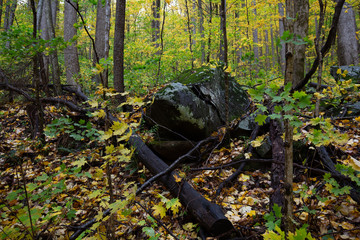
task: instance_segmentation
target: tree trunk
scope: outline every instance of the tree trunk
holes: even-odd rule
[[[271,43],[271,50],[272,60],[272,64],[271,65],[273,69],[275,67],[276,57],[275,53],[274,38],[273,30],[273,26],[271,23],[270,27],[270,31]]]
[[[193,42],[192,41],[192,33],[190,23],[190,15],[188,5],[188,0],[185,0],[185,5],[187,20],[187,27],[189,39],[189,49],[191,57],[191,68],[195,68],[194,67],[193,50],[192,49]]]
[[[15,17],[15,12],[17,5],[17,0],[13,0],[13,1],[6,2],[5,14],[4,23],[4,30],[8,32],[13,24]]]
[[[221,36],[220,43],[220,61],[224,63],[227,68],[228,64],[228,45],[227,38],[226,19],[226,0],[221,0],[220,13],[221,22],[220,23]]]
[[[359,54],[358,43],[356,37],[356,28],[355,15],[352,6],[347,3],[346,2],[343,6],[340,16],[338,26],[338,32],[337,36],[338,36],[337,46],[338,64],[341,65],[355,65],[359,64],[359,59],[358,52]]]
[[[160,30],[160,0],[154,0],[152,3],[152,12],[153,18],[151,22],[152,32],[152,40],[153,44],[157,50],[156,53],[158,56],[159,52],[159,47],[160,45],[158,41],[159,40]]]
[[[208,49],[206,62],[208,63],[210,62],[211,50],[211,33],[212,17],[213,12],[212,5],[212,0],[209,0],[209,25],[208,23],[209,27],[208,42]]]
[[[255,28],[253,30],[253,44],[254,42],[253,48],[255,64],[255,70],[259,69],[258,68],[259,60],[259,43],[258,34],[258,30],[259,29]],[[256,8],[254,7],[253,11],[256,20],[257,11]],[[256,4],[255,0],[254,2],[253,0],[253,5],[255,6]],[[257,75],[256,73],[255,75]]]
[[[308,32],[309,9],[309,0],[296,0],[294,4],[294,10],[297,16],[293,15],[296,17],[296,21],[294,23],[294,35],[297,37],[301,37],[302,39],[306,37]],[[302,44],[300,45],[294,45],[293,53],[297,53],[293,55],[294,59],[293,58],[294,63],[293,78],[292,83],[294,87],[304,78],[305,72],[305,68],[306,50],[307,44]]]
[[[0,0],[0,27],[1,25],[2,20],[3,6],[3,0]],[[198,0],[200,1],[202,0]]]
[[[77,44],[76,40],[72,40],[77,33],[77,29],[73,26],[77,21],[77,13],[74,7],[76,8],[78,7],[77,3],[71,0],[66,0],[64,3],[64,41],[68,42],[68,44],[64,51],[64,59],[66,72],[66,76],[67,84],[71,85],[75,89],[80,90],[80,86],[76,82],[77,77],[78,79],[80,73],[80,69],[77,48]]]
[[[40,0],[38,6],[38,17],[39,15],[38,24],[40,30],[41,28],[41,38],[45,40],[55,39],[55,29],[57,9],[57,0]],[[50,79],[50,65],[51,67],[51,73],[52,79],[54,86],[56,96],[61,94],[60,70],[58,59],[57,51],[55,48],[49,56],[43,55],[44,67],[43,71],[45,71],[46,77],[48,79]]]
[[[282,3],[280,3],[278,4],[279,16],[280,14],[279,23],[279,37],[283,36],[284,32],[284,17],[285,19],[284,7]],[[280,62],[279,62],[281,69],[282,73],[285,74],[285,43],[283,43],[281,44],[280,53]]]
[[[200,36],[201,50],[201,63],[202,65],[205,61],[205,51],[204,34],[204,28],[203,23],[204,25],[204,20],[202,4],[202,0],[198,0],[198,6],[199,24],[199,32]]]
[[[115,29],[114,38],[114,48],[113,52],[114,64],[113,70],[114,74],[114,87],[118,93],[122,93],[125,91],[124,76],[124,51],[125,29],[125,20],[126,0],[117,0],[116,3]],[[124,102],[124,98],[118,95],[118,102]]]
[[[105,0],[104,4],[103,5],[103,0],[98,0],[97,7],[96,25],[95,36],[95,48],[99,59],[94,59],[94,64],[98,63],[97,61],[101,59],[107,59],[108,57],[108,47],[109,43],[105,41],[109,41],[109,28],[110,22],[109,24],[110,19],[108,15],[110,14],[106,12],[109,11],[110,5],[110,0]],[[100,79],[100,75],[98,75],[94,78],[97,83],[102,83],[106,88],[108,84],[107,85],[108,77],[107,70],[104,70],[101,75],[103,79]]]

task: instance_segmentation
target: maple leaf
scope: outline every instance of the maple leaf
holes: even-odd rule
[[[197,226],[197,224],[194,224],[190,222],[191,223],[187,223],[182,226],[184,230],[189,231],[193,231]]]
[[[152,208],[154,211],[154,215],[157,215],[161,217],[159,218],[162,218],[166,216],[166,208],[165,208],[160,204],[158,204],[152,207]]]
[[[112,137],[113,133],[113,132],[110,128],[109,130],[105,131],[107,132],[99,131],[100,136],[101,135],[100,139],[103,140],[107,140]]]
[[[359,171],[360,171],[360,161],[359,161],[356,159],[350,156],[349,163],[352,167],[354,170]]]
[[[102,109],[98,110],[100,111],[96,111],[92,113],[93,118],[94,117],[105,118],[106,114],[104,110]]]
[[[179,211],[180,206],[181,208],[181,204],[178,198],[174,198],[170,200],[166,203],[166,208],[168,209],[170,208],[174,215],[178,213]]]
[[[73,167],[74,166],[81,167],[87,163],[86,159],[84,157],[82,158],[81,159],[74,162],[72,162]]]
[[[122,122],[114,122],[114,123],[111,128],[113,131],[113,135],[121,135],[128,129],[128,125],[126,123]]]
[[[174,174],[173,177],[174,177],[176,182],[181,182],[182,180],[183,179],[176,174]]]
[[[92,108],[97,108],[99,105],[98,101],[97,101],[93,99],[94,100],[89,100],[88,103]]]

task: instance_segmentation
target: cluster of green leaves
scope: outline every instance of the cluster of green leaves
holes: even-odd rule
[[[79,177],[91,177],[88,172],[81,173],[81,168],[77,167],[69,169],[63,164],[51,174],[44,173],[33,180],[25,184],[26,190],[22,186],[10,192],[3,204],[0,205],[1,212],[1,217],[10,223],[2,230],[0,237],[2,239],[26,239],[28,237],[38,233],[50,223],[57,224],[62,222],[64,217],[70,220],[75,217],[76,210],[73,209],[73,203],[76,199],[66,192],[70,190],[65,182],[66,180],[63,176],[70,176],[71,175]],[[28,180],[23,176],[18,176],[21,181],[25,182]],[[18,223],[16,227],[14,227],[14,220]],[[62,201],[55,201],[58,197]],[[29,201],[29,205],[25,204]]]
[[[330,144],[331,143],[344,144],[348,141],[348,137],[346,133],[342,133],[338,130],[334,130],[334,128],[332,124],[331,123],[331,119],[327,118],[325,119],[322,117],[318,117],[316,118],[312,118],[309,122],[313,127],[307,132],[306,136],[309,141],[313,144],[318,147],[323,145],[326,146]]]
[[[291,89],[291,83],[289,83],[283,87],[283,91],[279,93],[281,86],[272,82],[267,88],[265,83],[260,85],[255,88],[249,89],[249,93],[252,98],[256,103],[258,109],[257,114],[255,120],[259,125],[263,125],[268,117],[272,119],[279,119],[283,120],[288,119],[293,126],[298,127],[302,125],[302,123],[299,119],[294,113],[300,113],[301,110],[310,107],[312,107],[311,102],[311,95],[309,95],[303,91],[296,91],[292,94],[290,93]],[[275,104],[273,113],[269,114],[267,107],[262,104],[264,96],[268,96],[271,102]],[[288,113],[291,111],[290,115]]]
[[[94,127],[90,121],[86,122],[86,121],[82,119],[78,122],[74,122],[70,117],[60,117],[62,118],[54,119],[51,123],[47,125],[44,132],[46,136],[50,138],[54,138],[58,137],[62,134],[69,134],[70,137],[77,141],[82,141],[89,140],[91,141],[99,139],[100,135],[99,131]]]
[[[292,240],[312,240],[314,239],[311,235],[307,230],[308,225],[304,224],[301,228],[296,229],[294,233],[290,232],[286,233],[280,228],[282,216],[281,209],[277,204],[274,204],[273,211],[264,215],[264,220],[265,218],[266,222],[265,226],[267,227],[267,231],[263,234],[264,240],[283,240],[287,239]]]

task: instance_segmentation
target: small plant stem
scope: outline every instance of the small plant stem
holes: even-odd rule
[[[32,221],[32,217],[30,209],[30,204],[28,194],[27,192],[24,171],[21,162],[20,167],[21,174],[24,190],[25,194],[25,198],[28,212],[30,223],[31,231],[31,235],[32,239],[36,239],[35,236],[34,229]]]

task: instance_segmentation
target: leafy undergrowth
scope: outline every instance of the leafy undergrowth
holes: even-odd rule
[[[105,146],[91,130],[93,125],[90,120],[59,123],[52,123],[56,131],[48,131],[47,143],[31,140],[29,121],[23,106],[17,104],[8,104],[0,109],[0,182],[1,210],[0,235],[2,239],[43,239],[67,239],[85,222],[94,217],[101,220],[88,231],[87,239],[174,239],[171,234],[180,239],[197,239],[199,227],[187,213],[176,197],[171,195],[160,183],[156,182],[135,197],[134,190],[152,176],[147,169],[135,160],[130,158],[131,151],[124,148],[115,150]],[[266,230],[275,230],[280,214],[269,214],[269,197],[272,192],[270,185],[270,173],[264,168],[244,171],[238,178],[223,189],[220,195],[216,197],[216,191],[221,183],[236,171],[236,165],[231,167],[220,167],[246,155],[244,151],[248,143],[244,140],[233,140],[229,147],[214,151],[200,169],[183,168],[179,170],[181,176],[187,179],[195,189],[208,199],[220,205],[236,229],[249,239],[261,239]],[[298,230],[303,226],[315,239],[360,239],[360,207],[346,193],[350,190],[341,188],[329,178],[326,182],[322,175],[312,175],[308,170],[297,170],[294,185],[295,218]],[[337,146],[338,151],[349,153],[354,157],[342,159],[345,164],[359,159],[360,121],[338,120],[334,124],[348,133],[349,139],[347,146]],[[65,112],[49,107],[46,112],[47,125],[53,119],[66,119]],[[137,123],[141,114],[137,113],[123,120],[129,123]],[[102,213],[110,207],[113,216],[102,218]],[[109,171],[111,175],[113,197],[109,194]],[[81,133],[69,126],[77,123],[77,129],[82,129]],[[124,158],[114,160],[115,155],[120,155]],[[59,125],[68,127],[60,129]]]

